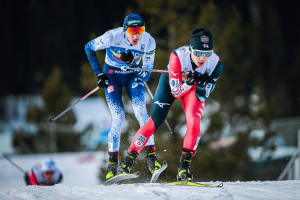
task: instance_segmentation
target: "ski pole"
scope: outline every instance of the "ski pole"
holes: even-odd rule
[[[26,171],[19,166],[15,163],[9,158],[5,155],[1,154],[3,158],[4,157],[6,159],[14,166],[22,172],[26,174]]]
[[[147,83],[145,81],[144,84],[149,94],[153,101],[153,97],[154,98],[152,93]],[[168,120],[165,120],[165,124],[166,124],[170,132],[169,134],[172,135],[174,133],[173,128],[172,130],[168,122],[166,121]]]
[[[97,87],[84,96],[80,99],[74,103],[69,107],[62,112],[60,114],[53,118],[50,118],[50,122],[53,122],[63,115],[79,103],[95,92],[99,89],[99,86],[97,86]]]
[[[136,70],[147,71],[154,72],[165,73],[169,73],[169,71],[168,70],[164,70],[150,69],[137,68],[127,67],[123,66],[125,67],[121,67],[121,69],[122,71],[127,70]]]

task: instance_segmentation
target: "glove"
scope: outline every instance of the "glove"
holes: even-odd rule
[[[213,81],[213,80],[207,73],[203,73],[205,74],[200,75],[197,82],[198,82],[197,85],[202,88],[206,86],[208,83],[212,83]]]
[[[121,55],[121,60],[127,64],[128,65],[132,67],[134,64],[134,57],[131,51],[129,50],[125,53],[124,51]]]
[[[135,70],[136,75],[137,73],[138,79],[139,77],[142,81],[143,80],[148,76],[148,72],[146,71],[139,70]]]
[[[27,172],[24,174],[24,178],[26,185],[30,185],[30,179],[28,174]]]
[[[192,86],[190,85],[194,85],[195,81],[197,84],[198,75],[197,74],[199,73],[195,72],[189,72],[188,71],[187,76],[186,84]]]
[[[105,87],[107,88],[109,83],[110,85],[111,83],[108,77],[105,73],[99,73],[97,76],[97,80],[98,86],[102,88]]]

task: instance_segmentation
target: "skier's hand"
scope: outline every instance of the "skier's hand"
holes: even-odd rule
[[[97,80],[98,86],[102,88],[105,87],[107,88],[110,83],[111,85],[111,83],[108,77],[105,73],[99,73],[97,76]]]
[[[134,57],[131,51],[129,50],[125,53],[124,51],[121,55],[121,60],[124,62],[128,65],[132,67],[134,62]]]
[[[24,179],[27,186],[30,185],[30,179],[29,181],[30,177],[29,179],[29,174],[26,172],[24,175]]]
[[[147,71],[137,70],[135,70],[136,73],[138,77],[139,78],[143,80],[144,79],[147,77],[148,73]]]
[[[208,83],[212,83],[213,81],[213,79],[206,73],[203,74],[199,76],[197,86],[201,87],[201,88],[205,87]]]
[[[189,85],[195,85],[193,84],[197,83],[198,75],[197,76],[198,72],[189,72],[187,73],[187,77],[186,84]]]

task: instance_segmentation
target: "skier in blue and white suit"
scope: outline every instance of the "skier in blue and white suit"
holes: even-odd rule
[[[109,162],[107,170],[106,180],[116,175],[118,163],[121,130],[125,119],[125,114],[122,99],[122,87],[125,87],[128,97],[130,98],[135,115],[139,123],[140,127],[144,125],[149,118],[146,107],[145,90],[143,82],[147,81],[150,77],[151,72],[126,70],[125,72],[120,68],[125,66],[140,67],[140,61],[143,60],[143,64],[142,68],[153,69],[156,45],[154,38],[149,33],[145,32],[145,23],[139,15],[135,14],[129,14],[124,20],[123,27],[116,28],[108,31],[85,45],[85,50],[94,72],[97,78],[98,86],[105,88],[105,94],[112,118],[112,125],[108,135],[108,146]],[[157,161],[155,154],[154,138],[153,137],[148,140],[146,147],[148,164],[150,171],[161,166]],[[96,51],[106,49],[105,63],[102,71],[96,56]]]

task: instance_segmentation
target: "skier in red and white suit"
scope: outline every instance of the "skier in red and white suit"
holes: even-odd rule
[[[25,178],[26,185],[32,185],[47,186],[51,186],[57,184],[61,182],[63,177],[62,173],[59,171],[55,164],[54,160],[51,158],[46,158],[40,163],[42,164],[37,164],[33,167],[32,168],[29,173],[26,173],[24,178]]]
[[[205,101],[214,88],[218,79],[222,72],[223,66],[218,55],[213,52],[212,34],[206,29],[197,29],[192,32],[190,39],[190,45],[181,47],[173,51],[170,55],[168,69],[170,74],[162,74],[152,104],[151,116],[146,124],[138,130],[124,159],[118,169],[119,173],[129,172],[136,157],[143,148],[151,135],[158,129],[165,119],[170,108],[176,98],[180,100],[186,116],[187,130],[183,143],[182,153],[178,167],[177,179],[180,180],[192,181],[193,177],[190,171],[190,166],[193,156],[195,156],[197,147],[200,139],[200,120],[204,110]]]

